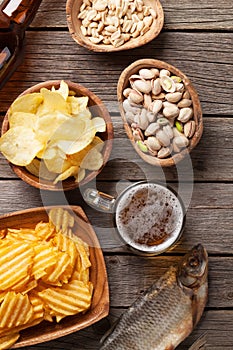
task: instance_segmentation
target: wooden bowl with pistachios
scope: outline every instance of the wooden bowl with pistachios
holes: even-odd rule
[[[153,165],[165,167],[173,166],[183,159],[198,143],[202,135],[203,127],[202,111],[199,99],[196,91],[187,77],[177,68],[165,62],[153,59],[142,59],[133,63],[122,72],[119,78],[117,90],[120,111],[124,124],[125,130],[135,149],[142,159],[148,163]]]
[[[145,44],[157,37],[162,29],[164,21],[164,14],[162,6],[159,0],[138,0],[134,1],[130,0],[94,0],[67,0],[66,6],[67,20],[69,31],[74,40],[80,45],[97,52],[109,52],[125,50],[135,48]]]

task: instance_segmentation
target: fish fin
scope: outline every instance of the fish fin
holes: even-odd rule
[[[206,348],[206,344],[207,340],[206,337],[206,333],[205,333],[201,335],[193,344],[188,350],[205,350]]]

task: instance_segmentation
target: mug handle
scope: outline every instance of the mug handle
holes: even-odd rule
[[[88,204],[96,209],[100,210],[104,212],[113,213],[114,211],[114,207],[116,199],[112,196],[108,194],[101,192],[95,189],[89,188],[87,188],[84,192],[83,197],[84,199]]]

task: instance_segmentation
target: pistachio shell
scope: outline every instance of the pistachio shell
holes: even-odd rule
[[[149,123],[153,123],[156,119],[157,116],[152,112],[150,111],[147,112],[147,117],[149,121]]]
[[[180,101],[181,97],[182,97],[182,93],[180,92],[173,92],[175,93],[170,93],[166,94],[166,96],[165,97],[168,102],[176,103],[176,102]]]
[[[165,76],[166,76],[170,77],[170,73],[171,75],[170,71],[165,69],[161,69],[160,72],[160,77]]]
[[[130,92],[128,97],[130,101],[132,101],[134,103],[138,104],[143,101],[143,95],[135,90],[131,89],[133,90]]]
[[[162,101],[160,100],[155,100],[153,103],[153,105],[152,110],[154,114],[158,114],[161,109],[163,105]]]
[[[173,139],[173,143],[179,148],[184,148],[188,146],[189,145],[189,141],[188,138],[186,138],[183,134],[182,136],[178,136]]]
[[[124,88],[123,95],[124,97],[128,98],[129,95],[132,90],[131,88],[126,88],[125,90]]]
[[[154,72],[152,70],[144,68],[143,68],[139,70],[139,75],[144,79],[153,79],[155,76]]]
[[[184,129],[184,135],[188,138],[192,138],[193,134],[194,135],[196,127],[195,121],[191,120],[189,121],[186,123],[185,122]]]
[[[166,147],[164,147],[160,149],[157,155],[158,157],[158,158],[162,159],[168,157],[170,154],[171,153],[170,148]]]
[[[173,132],[172,127],[168,124],[163,127],[163,130],[167,135],[171,140],[173,137]]]
[[[174,81],[176,83],[181,83],[182,81],[182,79],[178,76],[171,76],[171,77]]]
[[[168,92],[172,93],[176,91],[176,85],[174,81],[168,76],[164,76],[166,75],[160,77],[160,83],[163,89],[167,92]]]
[[[156,79],[151,81],[152,89],[152,94],[157,95],[161,93],[162,87],[161,89],[160,79],[158,78]]]
[[[177,119],[183,123],[185,123],[192,118],[193,114],[193,109],[189,107],[185,108],[180,109],[179,115]]]
[[[150,94],[144,94],[144,107],[148,109],[150,108],[152,102],[152,98]]]
[[[163,146],[168,146],[170,143],[170,139],[167,135],[163,130],[159,130],[156,134],[156,136],[158,140],[161,144]]]
[[[174,138],[172,144],[173,150],[175,153],[179,153],[180,152],[180,148],[178,147],[174,141]]]
[[[176,91],[181,92],[185,91],[184,90],[184,84],[182,83],[178,83],[174,84],[176,85]]]
[[[153,72],[154,76],[155,77],[159,77],[159,70],[156,68],[151,68],[150,70]]]
[[[186,99],[184,98],[178,103],[178,107],[181,108],[190,107],[192,105],[192,101],[190,99]]]
[[[153,123],[149,124],[145,131],[145,136],[149,136],[157,134],[156,133],[160,128],[159,124],[157,123]]]
[[[135,117],[134,122],[137,123],[142,130],[146,130],[147,126],[148,128],[149,122],[147,117],[147,113],[146,109],[143,108],[140,114],[139,114]]]
[[[183,98],[186,99],[190,99],[191,96],[190,95],[189,91],[186,90],[183,94]]]
[[[176,127],[173,127],[173,131],[174,137],[183,136],[183,135],[184,134],[179,131],[178,130]]]
[[[125,116],[127,120],[128,123],[131,124],[134,122],[134,118],[135,114],[133,112],[129,111],[128,110],[125,114]]]
[[[167,118],[161,117],[157,119],[157,122],[160,126],[164,126],[168,124],[169,122]]]
[[[160,150],[161,146],[161,145],[157,138],[153,136],[150,136],[150,138],[149,136],[145,142],[149,149],[153,149],[151,150],[156,151]]]
[[[141,128],[133,128],[132,131],[135,142],[136,141],[142,140],[142,141],[144,140],[144,136],[141,130],[139,129]]]
[[[148,94],[152,89],[151,83],[149,81],[139,80],[140,79],[133,81],[133,85],[132,87],[136,90],[143,93]]]
[[[176,104],[173,104],[169,102],[164,102],[164,106],[165,108],[163,110],[163,114],[167,119],[168,117],[168,119],[177,117],[179,114],[179,109]]]

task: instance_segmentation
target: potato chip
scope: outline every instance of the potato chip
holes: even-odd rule
[[[49,214],[49,222],[39,222],[34,228],[6,229],[2,230],[2,238],[0,242],[0,349],[2,344],[6,344],[6,348],[12,345],[17,340],[19,331],[37,324],[44,320],[52,322],[55,317],[57,322],[67,316],[85,311],[90,307],[93,290],[93,286],[89,278],[89,269],[91,265],[89,258],[89,246],[72,232],[75,222],[74,217],[69,211],[62,208],[53,208]]]
[[[33,113],[35,114],[38,108],[43,101],[43,97],[41,93],[31,93],[29,94],[23,95],[17,98],[12,104],[10,108],[9,118],[11,118],[11,115],[16,112]]]
[[[66,284],[61,287],[54,287],[48,288],[38,293],[39,297],[48,305],[50,309],[55,311],[59,315],[69,316],[88,309],[91,304],[91,298],[92,296],[88,287],[81,281],[74,280]]]
[[[57,176],[53,183],[56,184],[60,181],[62,181],[72,176],[74,176],[78,174],[79,167],[77,166],[71,166],[71,167],[65,170],[64,172]]]
[[[81,164],[81,167],[89,170],[99,170],[103,165],[103,158],[102,154],[97,150],[98,149],[92,148],[88,153],[83,160]]]
[[[41,88],[40,92],[43,98],[43,102],[39,105],[37,109],[36,114],[41,117],[41,116],[48,115],[54,112],[58,111],[65,114],[69,114],[70,113],[70,109],[69,104],[67,104],[65,100],[58,91],[53,92],[45,88]]]
[[[86,172],[85,169],[84,169],[80,167],[79,168],[78,172],[79,173],[75,174],[74,173],[75,181],[76,182],[80,183],[85,177]]]
[[[106,130],[106,124],[104,119],[100,117],[96,117],[92,119],[92,122],[96,130],[96,132],[105,132]]]
[[[36,126],[36,133],[37,139],[41,141],[44,145],[46,148],[48,141],[53,139],[53,136],[57,129],[61,127],[62,127],[62,130],[64,126],[66,127],[65,123],[71,119],[69,116],[56,110],[44,115],[37,119]]]
[[[57,175],[57,174],[50,172],[45,165],[44,162],[36,158],[34,158],[31,163],[26,166],[26,169],[32,174],[38,177],[46,180],[53,181]]]
[[[67,102],[70,106],[71,110],[71,114],[74,116],[78,116],[81,111],[87,111],[90,119],[91,119],[91,114],[87,109],[88,101],[88,97],[84,96],[82,97],[68,96],[67,101]]]
[[[93,147],[100,152],[102,151],[104,146],[104,142],[100,137],[96,136],[95,136],[91,144],[92,146]]]
[[[37,140],[35,132],[32,129],[20,126],[18,126],[8,130],[0,139],[0,150],[9,161],[16,165],[23,166],[30,164],[40,150],[44,147],[42,143]]]
[[[17,341],[20,336],[20,334],[18,333],[11,333],[9,334],[4,336],[0,336],[0,349],[4,350],[5,349],[11,348],[12,345]]]
[[[69,88],[67,84],[62,80],[60,84],[60,86],[58,90],[54,90],[56,91],[61,94],[61,95],[64,99],[66,101],[68,97],[69,93]]]
[[[46,158],[44,159],[44,163],[49,171],[53,173],[59,174],[67,170],[72,165],[69,160],[70,159],[64,158],[64,153],[57,147],[53,147],[54,152],[54,157],[52,158]]]
[[[17,126],[21,126],[25,127],[25,125],[29,128],[33,130],[35,130],[36,120],[37,122],[37,117],[36,115],[32,113],[20,112],[15,112],[9,115],[9,122],[10,128],[16,127]]]
[[[6,328],[16,327],[25,324],[29,321],[33,314],[33,308],[29,300],[28,295],[22,295],[21,293],[9,292],[8,292],[0,306],[0,326],[1,328],[8,327]]]
[[[6,245],[0,245],[0,290],[4,291],[5,290],[10,288],[19,282],[27,276],[30,269],[33,263],[34,251],[29,244],[21,242],[13,242],[6,240]]]

